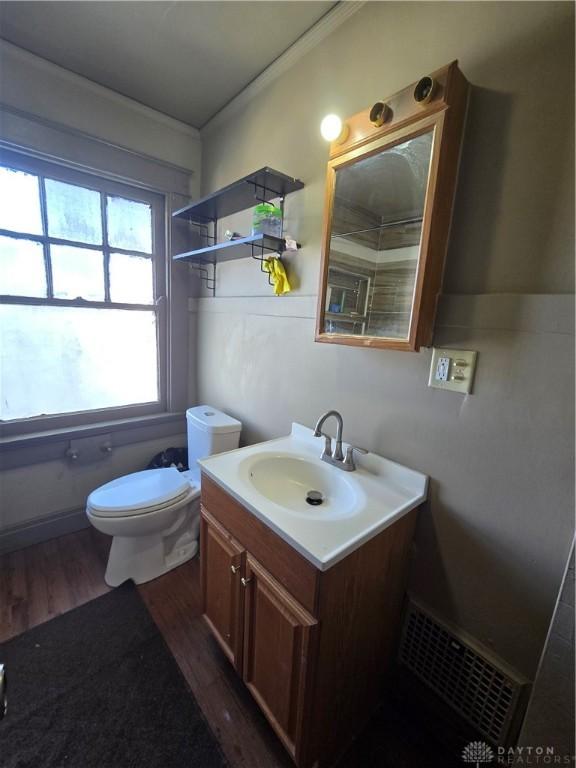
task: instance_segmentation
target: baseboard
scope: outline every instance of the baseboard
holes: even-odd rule
[[[11,552],[89,527],[89,523],[84,508],[81,508],[58,513],[17,526],[13,526],[0,532],[0,554],[5,554]]]

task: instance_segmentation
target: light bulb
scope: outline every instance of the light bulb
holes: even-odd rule
[[[343,127],[341,118],[335,114],[329,114],[323,118],[320,127],[320,131],[323,138],[327,141],[331,142],[337,140],[342,134]]]

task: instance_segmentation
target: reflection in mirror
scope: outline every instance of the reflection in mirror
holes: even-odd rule
[[[433,132],[429,131],[385,150],[336,169],[331,229],[324,325],[325,332],[403,339],[408,339],[420,249],[422,224],[432,148]]]

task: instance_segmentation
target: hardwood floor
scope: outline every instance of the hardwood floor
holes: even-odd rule
[[[55,539],[5,555],[0,556],[0,643],[54,617],[97,597],[109,591],[103,577],[108,548],[107,538],[89,529]]]
[[[216,643],[201,616],[199,558],[195,559],[160,578],[139,587],[140,593],[176,660],[209,724],[219,741],[231,768],[293,768],[293,763],[272,731],[249,693]],[[91,529],[87,529],[0,557],[0,643],[109,591],[103,578],[109,543],[108,538]],[[426,729],[392,703],[376,715],[366,732],[339,764],[339,768],[446,768],[456,764],[431,738]]]

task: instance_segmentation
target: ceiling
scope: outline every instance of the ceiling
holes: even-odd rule
[[[4,2],[0,4],[0,37],[67,69],[198,128],[202,126],[336,4],[332,2],[242,2],[136,1],[94,2],[90,1],[58,2],[45,0],[38,2]]]

